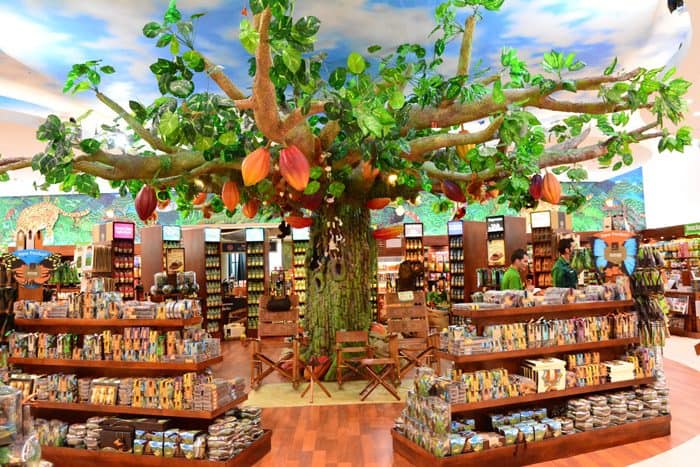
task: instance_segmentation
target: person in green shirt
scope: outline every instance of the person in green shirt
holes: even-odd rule
[[[578,284],[578,273],[571,267],[570,263],[572,252],[573,239],[560,239],[558,246],[559,256],[554,265],[552,271],[553,287],[572,288],[576,288]]]
[[[522,249],[516,249],[511,256],[511,266],[507,269],[502,278],[501,283],[500,290],[524,290],[524,287],[521,276],[521,271],[527,271],[529,260],[527,253]]]

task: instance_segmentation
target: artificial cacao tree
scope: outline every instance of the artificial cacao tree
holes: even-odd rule
[[[197,48],[194,31],[199,15],[184,17],[171,0],[162,21],[146,23],[142,32],[164,50],[164,56],[150,66],[162,96],[149,104],[131,100],[128,110],[101,92],[101,84],[116,70],[96,60],[72,66],[63,92],[92,92],[127,128],[133,144],[127,150],[115,151],[99,138],[81,138],[78,121],[64,121],[51,114],[36,134],[46,145],[45,151],[29,159],[0,159],[0,175],[29,166],[44,175],[46,185],[98,196],[97,178],[107,179],[124,195],[135,195],[147,185],[138,215],[147,219],[157,204],[173,200],[183,213],[200,208],[204,214],[240,209],[249,218],[263,211],[283,216],[292,227],[311,226],[311,249],[307,256],[308,298],[306,324],[313,354],[331,353],[336,329],[367,329],[371,320],[369,284],[374,273],[375,239],[399,235],[400,226],[372,232],[370,210],[383,208],[390,202],[413,202],[421,192],[440,193],[455,203],[476,203],[494,197],[516,209],[536,206],[540,198],[558,204],[562,192],[555,174],[565,173],[574,182],[586,179],[586,171],[577,164],[591,159],[614,170],[633,163],[633,146],[640,141],[658,138],[660,150],[681,150],[692,141],[689,128],[679,126],[685,109],[684,95],[691,83],[674,76],[674,70],[650,69],[616,70],[616,60],[605,69],[587,73],[575,54],[556,51],[545,53],[540,66],[531,70],[515,49],[503,49],[499,63],[479,70],[470,64],[473,33],[482,14],[499,10],[504,0],[446,0],[435,10],[436,24],[429,47],[406,43],[385,52],[378,44],[349,54],[345,65],[324,73],[324,54],[313,49],[321,23],[315,16],[293,17],[294,0],[252,0],[241,21],[239,39],[251,56],[248,65],[253,89],[247,93]],[[444,70],[444,52],[451,40],[461,44],[457,70]],[[194,78],[204,73],[220,88],[220,93],[196,92]],[[565,112],[553,125],[540,122],[542,111]],[[649,123],[630,129],[631,116],[641,112]],[[582,200],[574,194],[560,200],[572,211]],[[483,121],[481,128],[468,132],[463,125]],[[437,207],[449,210],[451,203],[443,199]]]

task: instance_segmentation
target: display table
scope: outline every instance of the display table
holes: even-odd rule
[[[518,466],[570,456],[623,444],[668,435],[670,431],[670,414],[617,425],[526,443],[520,443],[440,458],[412,441],[396,430],[392,430],[393,450],[416,466],[475,466],[490,463],[500,466]],[[599,353],[601,362],[618,358],[628,347],[639,343],[639,337],[628,337],[555,346],[536,347],[517,350],[466,355],[455,355],[442,351],[436,352],[436,358],[444,364],[451,362],[455,369],[467,372],[500,368],[506,368],[510,374],[518,373],[524,359],[592,351]],[[516,397],[482,400],[475,402],[449,405],[451,414],[471,418],[477,421],[478,431],[484,431],[489,414],[536,407],[546,407],[548,411],[565,400],[613,390],[629,389],[642,385],[654,383],[655,377],[645,377],[630,380],[570,387],[564,389],[520,395]],[[547,320],[609,315],[619,311],[628,311],[635,303],[631,301],[599,302],[503,309],[476,309],[474,305],[461,304],[453,307],[452,315],[469,318],[481,335],[486,325],[525,322],[542,318]]]

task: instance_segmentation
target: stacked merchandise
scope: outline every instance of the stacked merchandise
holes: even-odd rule
[[[613,361],[605,362],[610,383],[611,382],[625,381],[635,379],[635,368],[634,363],[627,361],[615,360]]]
[[[469,355],[492,352],[492,339],[487,337],[481,337],[475,336],[474,330],[466,326],[451,325],[440,333],[440,348],[446,349],[450,354],[457,355]]]
[[[214,461],[225,461],[239,454],[256,440],[260,438],[264,432],[261,426],[261,409],[252,407],[247,407],[230,411],[224,416],[217,419],[204,431],[179,428],[174,427],[171,420],[138,419],[137,420],[95,417],[88,419],[86,423],[71,424],[58,420],[49,421],[41,419],[34,420],[34,429],[42,446],[61,447],[66,446],[80,449],[120,451],[140,455],[150,455],[168,458],[207,459]]]
[[[533,381],[518,375],[510,374],[505,368],[489,369],[470,372],[463,372],[459,370],[452,370],[449,377],[441,377],[430,380],[432,385],[442,390],[446,395],[446,400],[454,404],[479,402],[477,401],[515,397],[536,392],[536,387]],[[427,373],[432,379],[433,373]]]

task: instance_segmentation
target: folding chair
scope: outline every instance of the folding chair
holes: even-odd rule
[[[250,385],[252,389],[257,389],[266,377],[276,372],[286,379],[292,382],[293,388],[297,390],[299,383],[299,344],[295,338],[292,343],[292,354],[291,358],[292,366],[291,372],[281,366],[291,359],[280,359],[275,361],[261,352],[261,343],[260,339],[248,339],[252,343],[251,356],[251,383]]]
[[[348,369],[362,377],[363,375],[360,367],[362,359],[373,357],[371,348],[369,345],[369,335],[368,331],[337,331],[335,337],[336,343],[337,380],[339,389],[342,389],[343,379],[343,370]]]
[[[361,368],[369,380],[367,386],[359,393],[363,402],[378,386],[382,386],[395,398],[400,401],[401,400],[396,387],[395,382],[400,380],[399,375],[400,362],[399,359],[398,336],[394,334],[389,336],[389,357],[385,358],[366,358],[361,360]],[[374,367],[380,367],[377,372]]]
[[[386,305],[388,320],[388,330],[391,334],[398,333],[403,336],[399,341],[399,356],[407,362],[399,368],[398,378],[402,378],[415,367],[422,366],[433,357],[433,352],[439,343],[436,336],[430,336],[429,329],[428,310],[426,305],[424,292],[413,292],[413,296],[410,300],[402,301],[397,294],[386,294]]]

